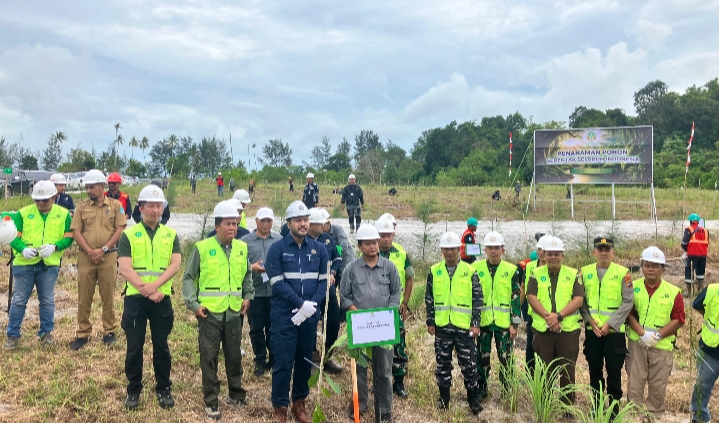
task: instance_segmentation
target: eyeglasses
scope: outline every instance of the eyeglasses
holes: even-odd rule
[[[53,199],[51,198],[47,198],[49,199],[38,200],[40,199],[35,199],[34,202],[39,203],[46,203],[51,201]]]

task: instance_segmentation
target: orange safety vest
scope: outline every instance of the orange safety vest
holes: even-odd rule
[[[460,254],[460,258],[465,259],[471,258],[466,253],[466,245],[464,241],[466,235],[471,234],[476,244],[476,233],[471,230],[467,228],[462,235],[461,241]]]
[[[121,204],[123,208],[125,214],[131,213],[131,209],[129,212],[129,200],[128,202],[129,196],[126,194],[128,193],[120,192],[120,195],[118,199],[117,199]],[[111,198],[109,194],[110,194],[108,190],[108,192],[105,192],[105,196]]]
[[[696,226],[696,228],[690,225],[687,229],[691,235],[690,239],[687,246],[687,256],[706,257],[708,254],[708,248],[709,236],[708,231],[704,228]]]

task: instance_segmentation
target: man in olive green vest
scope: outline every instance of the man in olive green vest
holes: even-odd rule
[[[581,281],[577,276],[578,270],[564,265],[564,243],[558,238],[553,236],[543,242],[544,256],[547,264],[534,269],[527,285],[527,301],[532,309],[534,338],[533,347],[536,353],[545,364],[555,366],[566,366],[560,373],[560,386],[564,387],[575,383],[575,370],[579,349],[579,338],[581,330],[579,309],[583,303],[584,295],[584,288]],[[574,404],[574,394],[570,394],[562,401]]]
[[[594,391],[595,405],[599,399],[599,393],[605,389],[611,402],[621,400],[623,394],[621,374],[625,361],[626,353],[625,321],[633,306],[634,293],[631,275],[627,268],[612,262],[614,255],[614,240],[606,237],[596,237],[594,241],[594,255],[598,262],[582,267],[580,276],[585,288],[584,302],[580,310],[586,328],[585,333],[584,354],[587,360],[590,377],[590,385]],[[606,362],[607,379],[604,378],[604,368]],[[613,407],[613,413],[618,412],[618,407]]]
[[[4,346],[5,350],[15,350],[21,335],[20,330],[28,301],[34,288],[36,288],[39,302],[39,312],[40,324],[38,335],[43,345],[48,346],[55,345],[51,333],[54,328],[54,291],[63,250],[72,245],[71,219],[68,210],[52,203],[57,192],[53,183],[41,180],[34,185],[32,195],[35,204],[24,207],[14,214],[13,220],[17,229],[17,236],[10,244],[15,254],[12,271],[15,282],[12,302],[8,311],[7,340]]]
[[[673,364],[673,351],[677,331],[683,326],[685,319],[684,303],[679,288],[663,280],[665,261],[665,255],[659,248],[652,246],[642,251],[641,266],[644,277],[634,282],[634,307],[627,320],[629,326],[627,335],[629,339],[627,360],[628,386],[627,399],[640,407],[645,405],[644,394],[645,386],[648,386],[646,408],[656,419],[660,419],[665,411],[666,388]]]
[[[387,219],[381,219],[376,222],[375,226],[380,235],[379,244],[379,255],[393,262],[397,268],[399,273],[402,292],[401,302],[399,307],[400,315],[400,343],[394,345],[394,351],[392,368],[394,381],[393,382],[393,393],[404,400],[408,397],[408,393],[404,385],[404,381],[406,374],[408,357],[406,351],[406,346],[404,321],[407,319],[409,311],[408,304],[411,296],[413,285],[414,270],[407,254],[404,249],[396,247],[394,242],[395,228],[393,223]]]
[[[708,405],[712,394],[712,390],[719,376],[719,284],[714,283],[708,286],[701,291],[693,302],[692,307],[703,316],[703,322],[697,355],[697,376],[693,391],[691,403],[692,422],[707,423],[711,421]]]
[[[183,298],[187,308],[194,312],[198,321],[201,372],[206,418],[220,420],[219,403],[220,383],[217,375],[219,349],[222,341],[229,395],[225,402],[229,407],[238,409],[245,405],[246,391],[242,386],[242,357],[241,353],[242,317],[247,313],[251,300],[255,297],[246,242],[234,239],[238,228],[239,213],[233,200],[220,202],[214,209],[216,235],[196,243],[188,259],[183,278]]]
[[[119,272],[127,280],[125,288],[124,307],[121,324],[127,338],[127,348],[125,362],[125,371],[128,382],[125,406],[129,411],[138,408],[140,394],[142,389],[143,355],[147,323],[149,320],[153,349],[153,367],[156,381],[155,392],[160,406],[165,409],[174,407],[174,400],[171,395],[171,356],[167,340],[174,324],[174,317],[171,299],[172,278],[180,270],[181,260],[180,244],[175,231],[160,223],[166,202],[162,190],[154,185],[149,185],[141,190],[138,199],[138,204],[142,217],[141,222],[123,231],[118,246],[118,258]]]
[[[490,371],[491,345],[494,339],[500,364],[506,369],[512,353],[514,340],[517,334],[517,329],[522,320],[521,315],[519,271],[516,266],[502,259],[504,252],[504,240],[502,235],[494,231],[486,234],[483,240],[484,251],[488,259],[473,262],[472,266],[476,269],[481,283],[484,297],[484,303],[481,313],[480,334],[477,340],[478,354],[478,366],[480,397],[484,399],[487,395],[487,383]],[[505,372],[500,369],[500,380],[505,384]]]

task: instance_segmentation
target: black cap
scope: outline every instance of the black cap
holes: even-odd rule
[[[594,240],[594,246],[595,248],[599,247],[604,246],[612,248],[614,247],[614,243],[613,239],[606,237],[596,237]]]
[[[539,241],[540,238],[546,235],[544,234],[546,233],[537,232],[539,233],[535,233],[535,241]]]

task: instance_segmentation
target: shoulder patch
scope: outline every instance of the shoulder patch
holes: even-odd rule
[[[632,288],[633,286],[632,280],[630,274],[626,274],[624,278],[624,282],[627,288]]]

